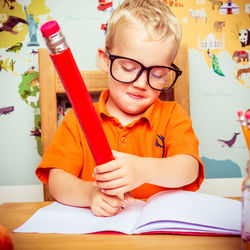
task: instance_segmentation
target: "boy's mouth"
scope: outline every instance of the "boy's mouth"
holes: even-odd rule
[[[133,98],[134,99],[138,99],[136,100],[141,99],[144,97],[142,95],[134,93],[128,93],[129,97]]]

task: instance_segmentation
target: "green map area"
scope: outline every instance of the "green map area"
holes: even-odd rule
[[[39,77],[38,72],[34,70],[37,66],[37,53],[40,43],[38,40],[39,28],[40,24],[50,18],[49,15],[50,11],[45,4],[45,0],[41,0],[31,1],[27,0],[21,1],[0,1],[0,27],[2,27],[0,43],[0,72],[7,72],[14,75],[17,79],[16,83],[19,82],[19,76],[22,79],[18,86],[18,92],[22,100],[33,109],[34,117],[34,123],[30,132],[30,135],[34,136],[36,141],[38,154],[41,155],[41,127],[40,120]],[[19,74],[18,72],[15,68],[19,68]],[[33,63],[31,67],[26,65],[29,65]],[[26,67],[30,67],[29,69],[24,68]]]
[[[37,71],[33,71],[31,72],[27,71],[20,76],[22,76],[22,80],[20,84],[19,83],[19,88],[18,92],[24,102],[33,108],[34,112],[34,130],[32,131],[37,143],[37,151],[40,156],[41,154],[41,140],[40,133],[41,129],[40,118],[40,113],[39,108],[40,110],[40,105],[39,92],[40,94],[39,88],[39,84],[38,80],[39,80],[38,76],[39,76]]]

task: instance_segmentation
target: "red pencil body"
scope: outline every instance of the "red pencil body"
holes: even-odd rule
[[[108,162],[114,159],[113,155],[104,132],[90,96],[70,49],[66,42],[65,38],[61,32],[58,24],[55,20],[51,20],[41,26],[41,31],[48,47],[50,51],[51,58],[61,80],[73,108],[83,131],[93,156],[97,165],[100,165]],[[124,199],[124,195],[122,194],[118,196],[120,199]]]
[[[80,124],[82,128],[88,143],[97,165],[103,164],[110,161],[114,159],[109,145],[98,116],[96,112],[90,96],[84,82],[82,77],[71,52],[70,48],[68,48],[61,53],[55,55],[51,55],[52,60],[56,68],[60,78],[66,91],[67,95],[76,114]]]

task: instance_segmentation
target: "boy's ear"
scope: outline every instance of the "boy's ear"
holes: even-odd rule
[[[99,48],[98,51],[99,62],[102,70],[107,73],[109,68],[109,60],[105,52],[105,49],[103,48]]]

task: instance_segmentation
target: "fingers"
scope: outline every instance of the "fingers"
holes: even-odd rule
[[[96,207],[98,208],[94,208],[93,207],[92,212],[95,216],[102,217],[109,217],[115,215],[111,213],[111,214],[106,211],[102,208],[100,207]]]
[[[94,208],[92,208],[92,211],[95,216],[104,217],[108,217],[113,216],[119,212],[126,206],[128,202],[131,203],[135,202],[135,201],[134,197],[129,193],[131,192],[128,192],[124,194],[125,201],[120,200],[116,197],[112,196],[105,196],[105,198],[101,200],[103,201],[101,204],[101,205]],[[107,192],[109,192],[108,190]]]
[[[110,206],[116,208],[118,208],[125,205],[124,201],[122,200],[121,200],[115,196],[109,196],[105,195],[104,201]]]
[[[114,189],[103,189],[102,187],[101,191],[105,194],[113,196],[118,196],[118,195],[126,193],[128,191],[128,187],[126,186],[122,186]]]
[[[112,206],[105,201],[104,201],[100,207],[99,207],[98,211],[100,215],[98,216],[112,216],[116,214],[117,212],[121,210],[121,205],[119,206]]]
[[[112,161],[110,162],[109,162],[105,164],[96,166],[94,169],[94,174],[101,174],[114,171],[120,168],[120,166],[115,163],[117,162]]]
[[[109,196],[101,192],[99,188],[98,187],[97,191],[94,196],[91,203],[91,209],[94,215],[98,216],[109,217],[107,216],[112,216],[116,214],[120,211],[121,211],[121,207],[125,206],[125,202],[114,196]]]
[[[119,212],[120,210],[121,212],[121,207],[120,207],[116,209],[111,210],[107,208],[99,207],[98,207],[94,210],[93,208],[92,211],[95,216],[102,217],[109,217],[113,216]]]
[[[112,189],[119,188],[119,187],[128,185],[128,184],[125,180],[124,178],[118,178],[120,179],[116,179],[109,181],[104,182],[100,181],[95,181],[95,185],[102,189]]]
[[[98,174],[100,173],[94,173],[93,176],[97,181],[108,181],[113,180],[119,178],[123,177],[122,176],[122,172],[118,170],[119,171],[115,171],[103,173]]]

